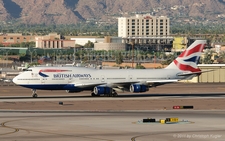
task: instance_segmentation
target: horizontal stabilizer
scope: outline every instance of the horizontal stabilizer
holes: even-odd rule
[[[208,70],[206,71],[205,71],[191,72],[178,74],[176,75],[181,76],[185,76],[197,74],[200,75],[202,73],[213,71],[215,70]]]

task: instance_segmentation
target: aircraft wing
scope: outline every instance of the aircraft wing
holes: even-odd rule
[[[130,87],[130,85],[135,83],[139,83],[151,86],[151,85],[156,84],[164,84],[168,83],[177,82],[180,80],[178,79],[169,79],[167,80],[155,80],[141,81],[137,81],[129,82],[131,81],[127,82],[117,82],[113,83],[113,85],[118,86],[125,86],[129,85]]]
[[[108,83],[103,82],[101,83],[75,83],[74,86],[80,88],[84,88],[93,87],[101,85],[107,85],[108,87],[112,87],[113,88],[118,86],[121,87],[119,86],[124,86],[129,85],[133,83],[137,83],[140,81],[129,82],[131,81],[127,82],[122,82]]]
[[[114,87],[113,88],[117,90],[119,89],[125,91],[123,90],[128,91],[129,91],[130,85],[136,83],[140,83],[146,85],[148,85],[150,87],[154,87],[162,85],[169,83],[177,82],[180,80],[176,79],[171,79],[167,80],[157,80],[141,81],[129,82],[125,82],[113,83]]]
[[[74,86],[79,88],[83,88],[94,87],[100,85],[104,85],[107,83],[75,83]]]
[[[154,87],[166,84],[169,83],[176,82],[180,81],[177,79],[171,79],[167,80],[158,80],[142,81],[126,81],[122,82],[106,83],[84,83],[80,84],[78,83],[74,84],[75,87],[82,88],[89,88],[93,89],[96,86],[104,85],[112,88],[117,91],[123,92],[124,91],[129,91],[130,85],[135,83],[139,83],[147,85],[150,87]]]
[[[150,80],[145,82],[151,87],[154,87],[166,84],[181,81],[178,79],[166,79],[164,80]]]
[[[125,89],[123,90],[129,89],[130,85],[135,83],[139,83],[151,86],[156,86],[163,85],[167,83],[177,82],[180,80],[176,79],[169,79],[167,80],[157,80],[141,81],[128,81],[120,82],[108,83],[102,82],[104,83],[75,83],[74,86],[80,88],[94,88],[96,86],[105,85],[109,87],[114,88]]]

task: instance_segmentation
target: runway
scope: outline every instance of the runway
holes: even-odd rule
[[[225,115],[225,111],[134,111],[112,112],[87,112],[65,111],[67,112],[59,111],[19,111],[1,112],[0,120],[1,124],[0,129],[0,135],[1,141],[15,140],[19,141],[34,140],[42,140],[55,141],[68,140],[91,141],[166,141],[191,140],[223,141],[225,138],[225,124],[224,119]],[[150,118],[163,119],[170,117],[178,117],[182,120],[188,120],[192,122],[189,124],[150,124],[152,123],[139,124],[138,121],[148,117]]]
[[[144,95],[148,94],[153,95],[162,94],[166,95],[181,94],[208,94],[212,93],[221,94],[225,94],[225,83],[170,83],[172,84],[161,85],[163,86],[154,87],[150,88],[148,92],[142,93],[137,93],[135,94],[127,92],[118,92],[119,96],[129,95],[131,94],[135,96],[136,95]],[[5,97],[9,96],[13,96],[17,97],[24,96],[31,97],[32,91],[29,89],[18,86],[16,86],[11,83],[0,83],[0,99],[3,95]],[[58,91],[53,91],[37,90],[39,97],[44,96],[79,96],[90,96],[91,92],[90,91],[86,91],[78,93],[66,93],[66,92],[62,90]]]
[[[138,93],[134,94],[130,93],[119,93],[119,97],[91,97],[89,91],[85,91],[80,93],[67,93],[64,91],[48,91],[40,90],[38,91],[39,97],[37,98],[32,98],[30,89],[23,88],[18,86],[8,86],[0,87],[0,109],[5,110],[70,110],[83,110],[88,111],[125,110],[172,110],[172,107],[178,105],[193,105],[195,110],[212,110],[225,109],[225,100],[224,85],[223,83],[215,84],[192,84],[176,83],[174,84],[170,84],[150,89],[150,91],[143,93]],[[63,102],[63,105],[59,105],[59,102]]]
[[[74,93],[65,93],[65,91],[39,91],[39,98],[31,98],[31,90],[16,86],[4,86],[0,87],[0,139],[4,141],[12,140],[23,141],[43,140],[52,141],[70,140],[87,141],[169,141],[178,141],[182,140],[193,141],[199,141],[203,140],[212,141],[225,141],[225,101],[224,84],[220,83],[218,84],[171,84],[160,87],[152,88],[149,92],[138,94],[122,93],[117,97],[91,97],[90,92]],[[146,123],[139,122],[144,118],[166,119],[164,118],[177,117],[180,119],[178,120],[191,121],[187,124],[175,124]],[[193,105],[194,109],[172,109],[176,105]],[[63,105],[58,103],[63,101]]]

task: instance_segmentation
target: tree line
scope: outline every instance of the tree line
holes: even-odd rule
[[[52,25],[38,24],[34,25],[20,24],[1,24],[0,27],[0,32],[3,33],[21,33],[25,35],[46,35],[53,32],[57,32],[63,36],[97,36],[101,37],[108,36],[117,36],[118,34],[118,28],[117,24],[97,24],[93,22],[86,23],[84,22],[80,22],[76,24],[60,25]],[[196,25],[188,24],[172,23],[170,27],[171,34],[184,34],[188,35],[203,34],[224,34],[225,32],[225,26],[222,24],[213,24],[209,25],[199,24]]]

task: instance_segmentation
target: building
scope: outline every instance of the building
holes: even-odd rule
[[[5,34],[1,34],[0,37],[0,43],[4,45],[5,46],[7,46],[13,44],[25,42],[31,42],[33,41],[34,43],[35,39],[35,36],[25,35],[20,34],[22,33],[7,33]]]
[[[116,50],[125,51],[126,49],[126,44],[124,43],[122,43],[122,38],[120,37],[112,37],[106,36],[103,43],[94,43],[94,50],[105,50],[107,51],[112,50]]]
[[[0,35],[0,43],[6,46],[13,44],[25,42],[34,42],[36,43],[35,47],[38,48],[58,48],[71,47],[75,47],[75,41],[73,40],[63,40],[61,39],[61,35],[56,33],[51,33],[47,35],[43,36],[33,36],[23,35],[20,33],[6,33],[8,34],[4,34]]]
[[[225,65],[223,64],[199,64],[198,67],[205,73],[203,73],[199,76],[198,77],[198,82],[203,83],[214,83],[223,82],[224,84],[225,80]]]
[[[50,33],[49,35],[43,36],[39,36],[35,37],[36,47],[37,48],[42,48],[47,49],[45,48],[52,49],[59,49],[71,47],[75,47],[75,41],[73,40],[65,40],[61,39],[61,35],[56,33]]]
[[[24,35],[20,33],[6,33],[8,34],[4,34],[0,35],[0,43],[4,45],[4,46],[8,46],[12,44],[15,44],[25,42],[34,42],[36,43],[35,47],[38,48],[59,48],[59,49],[67,47],[75,47],[75,41],[73,40],[63,40],[61,39],[61,35],[56,33],[51,33],[47,35],[43,36],[38,36]]]
[[[88,41],[95,43],[103,43],[104,42],[104,38],[72,38],[70,39],[76,41],[76,44],[83,46],[87,43],[88,43]]]
[[[39,38],[40,37],[44,40],[58,40],[62,39],[60,34],[54,33],[49,33],[48,35],[42,36],[35,36],[35,38]]]
[[[172,51],[176,52],[180,52],[187,48],[187,45],[188,41],[186,37],[174,37],[173,44],[173,46]]]
[[[75,47],[75,41],[73,40],[64,40],[58,39],[54,40],[48,39],[44,39],[41,37],[37,37],[35,38],[36,40],[36,48],[51,49],[59,49],[66,48]]]
[[[162,16],[158,17],[152,16],[148,14],[146,15],[137,15],[133,17],[122,17],[118,18],[118,37],[126,38],[129,37],[159,37],[159,39],[155,39],[155,38],[152,40],[144,39],[144,43],[153,42],[159,42],[161,41],[160,37],[166,37],[170,35],[170,20],[166,16]],[[143,42],[139,40],[141,39],[135,39],[135,42]]]
[[[123,43],[95,43],[94,46],[94,50],[107,50],[105,51],[114,50],[118,50],[125,51],[126,45]]]

